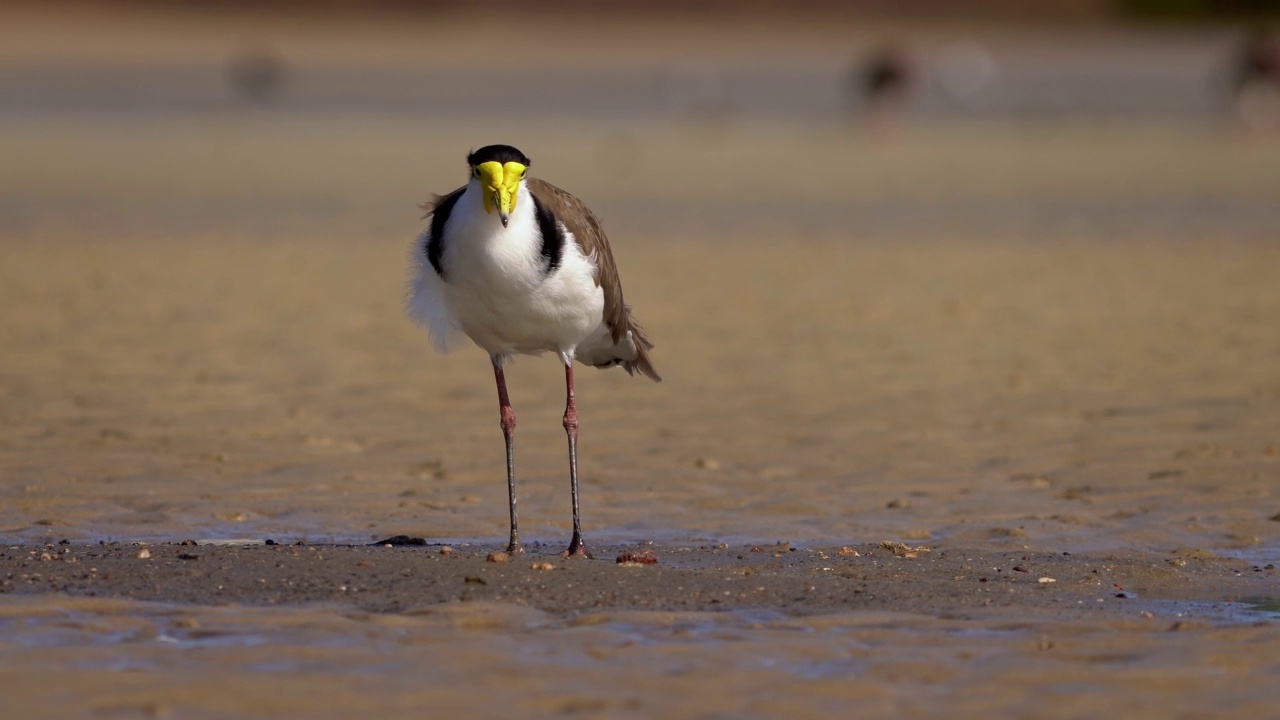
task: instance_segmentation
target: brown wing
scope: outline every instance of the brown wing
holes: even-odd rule
[[[441,205],[455,201],[468,187],[464,185],[444,195],[433,195],[432,199],[419,204],[418,207],[424,211],[423,219],[430,217]]]
[[[638,353],[636,361],[622,362],[629,374],[638,371],[656,381],[660,378],[649,359],[647,350],[653,347],[640,326],[631,316],[630,308],[624,301],[622,287],[608,241],[600,221],[584,203],[573,195],[541,179],[530,178],[525,182],[531,194],[555,215],[573,235],[584,255],[594,258],[597,266],[596,283],[604,292],[604,319],[615,343],[620,342],[630,330],[634,338]]]

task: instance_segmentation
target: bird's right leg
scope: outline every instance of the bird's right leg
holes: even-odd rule
[[[505,440],[509,497],[510,527],[510,535],[507,552],[513,554],[522,553],[523,549],[519,543],[517,527],[517,513],[513,445],[514,432],[516,425],[516,417],[509,400],[502,366],[505,358],[496,354],[490,356],[494,370],[500,408],[500,422]]]

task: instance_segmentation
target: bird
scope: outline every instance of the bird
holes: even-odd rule
[[[1280,39],[1270,29],[1260,28],[1247,38],[1234,58],[1232,84],[1237,93],[1243,92],[1251,85],[1256,84],[1280,87]]]
[[[864,108],[866,113],[875,125],[895,121],[904,110],[919,84],[919,74],[912,56],[908,52],[893,45],[887,45],[879,48],[866,57],[857,59],[850,70],[847,80],[847,89],[856,106]]]
[[[650,358],[651,343],[624,300],[622,284],[602,223],[582,200],[548,182],[528,175],[532,160],[514,146],[497,144],[471,151],[466,158],[470,176],[465,185],[422,205],[429,221],[412,246],[408,310],[411,317],[426,328],[436,349],[447,354],[464,335],[489,355],[497,388],[500,420],[506,451],[510,531],[506,553],[523,553],[518,534],[514,442],[516,419],[505,382],[504,367],[514,355],[554,353],[565,368],[566,401],[562,424],[567,434],[573,533],[564,557],[592,557],[582,538],[579,508],[577,446],[579,425],[574,392],[574,361],[598,368],[622,367],[628,374],[662,380]]]
[[[1230,78],[1236,114],[1250,130],[1265,133],[1280,128],[1280,36],[1266,28],[1260,28],[1248,37],[1233,59]]]

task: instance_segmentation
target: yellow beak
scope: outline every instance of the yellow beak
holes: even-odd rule
[[[519,185],[527,169],[525,165],[517,162],[509,162],[502,164],[495,161],[489,161],[476,166],[474,171],[480,184],[484,206],[487,213],[492,213],[496,209],[504,228],[508,226],[510,214],[514,211],[518,195]]]

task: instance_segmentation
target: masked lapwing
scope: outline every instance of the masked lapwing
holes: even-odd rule
[[[506,453],[510,519],[509,553],[522,552],[518,534],[513,442],[516,419],[509,398],[502,367],[514,354],[554,353],[565,367],[566,403],[563,421],[568,440],[573,532],[566,556],[590,556],[582,538],[579,511],[577,456],[578,421],[574,391],[574,360],[598,368],[620,366],[630,374],[640,373],[655,381],[661,380],[647,353],[653,346],[625,303],[620,278],[601,222],[579,198],[545,181],[527,176],[531,159],[512,146],[491,144],[468,155],[470,177],[467,184],[425,205],[430,223],[413,245],[413,273],[409,304],[410,315],[427,327],[436,349],[447,353],[461,333],[489,354],[496,382]]]

